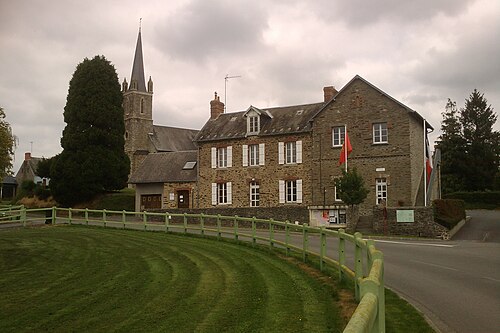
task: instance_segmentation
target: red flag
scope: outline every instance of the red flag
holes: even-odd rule
[[[426,137],[426,176],[427,184],[429,183],[431,174],[432,172],[432,158],[430,152],[430,147],[429,142],[427,136]]]
[[[347,156],[352,152],[352,147],[346,130],[345,134],[345,138],[344,143],[342,147],[341,154],[340,152],[339,166],[343,164],[347,160]],[[346,151],[347,148],[347,153]]]

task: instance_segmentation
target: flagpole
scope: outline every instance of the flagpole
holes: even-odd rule
[[[347,168],[348,159],[348,155],[347,138],[348,138],[347,129],[345,131],[344,146],[345,162],[345,170],[347,173],[348,166]]]
[[[423,139],[423,152],[424,180],[424,206],[427,206],[427,177],[426,158],[426,121],[427,120],[423,119],[423,128],[424,132]]]

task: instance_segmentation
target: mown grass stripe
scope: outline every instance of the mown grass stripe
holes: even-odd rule
[[[231,243],[160,233],[59,226],[45,228],[2,231],[0,237],[0,284],[8,296],[0,300],[0,332],[38,331],[64,332],[71,331],[114,331],[129,332],[133,331],[218,332],[265,332],[336,331],[340,325],[332,310],[332,292],[293,265],[262,251]]]

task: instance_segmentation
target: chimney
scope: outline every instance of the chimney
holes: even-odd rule
[[[333,86],[328,86],[323,88],[324,94],[324,101],[325,103],[331,100],[338,92]]]
[[[216,119],[220,114],[224,113],[224,103],[220,102],[220,97],[218,96],[216,91],[215,94],[214,100],[210,101],[210,107],[211,115],[210,119]]]
[[[25,161],[27,161],[31,159],[31,152],[25,152]]]

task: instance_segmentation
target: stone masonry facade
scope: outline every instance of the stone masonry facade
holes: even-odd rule
[[[376,179],[385,180],[387,188],[387,206],[415,206],[424,204],[423,197],[418,196],[419,189],[423,186],[424,165],[423,158],[423,121],[401,104],[374,87],[362,79],[353,79],[337,96],[335,100],[327,105],[314,119],[312,135],[313,148],[312,185],[312,202],[314,206],[336,204],[334,180],[341,175],[344,165],[338,166],[342,146],[333,147],[332,134],[334,127],[345,127],[353,149],[348,158],[348,168],[357,168],[370,192],[364,203],[360,205],[360,215],[371,215],[373,206],[377,204]],[[386,124],[387,132],[387,141],[382,143],[374,143],[374,128],[378,124]]]

